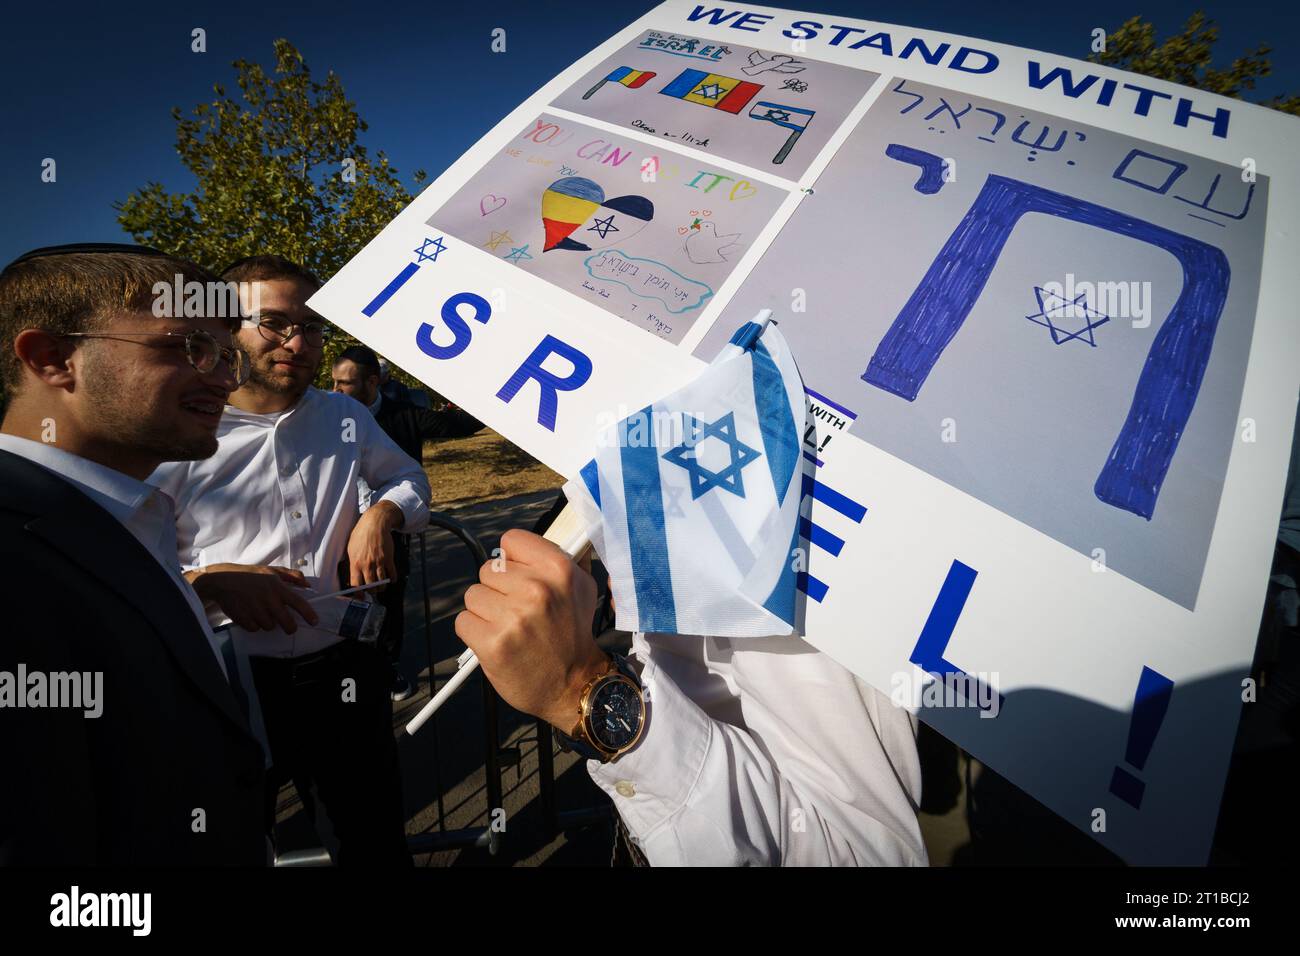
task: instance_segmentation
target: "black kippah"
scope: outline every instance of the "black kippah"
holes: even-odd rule
[[[31,259],[51,256],[73,254],[120,253],[160,257],[168,255],[154,247],[124,243],[73,243],[61,245],[42,247],[28,251],[11,262],[6,268]]]

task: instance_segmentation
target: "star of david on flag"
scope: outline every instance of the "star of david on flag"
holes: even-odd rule
[[[794,130],[801,131],[806,128],[814,115],[815,111],[801,108],[783,105],[765,101],[759,101],[751,107],[748,115],[752,118],[773,123]]]
[[[661,94],[736,114],[762,89],[762,85],[730,77],[694,69],[686,69],[660,91]]]
[[[692,499],[696,499],[713,487],[721,487],[740,497],[745,497],[741,472],[744,466],[758,457],[760,453],[739,441],[735,436],[734,412],[730,412],[712,424],[704,424],[687,413],[683,413],[683,420],[689,433],[683,442],[670,450],[661,457],[686,469],[690,476]],[[715,472],[703,467],[695,453],[695,448],[702,440],[711,436],[721,438],[730,453],[730,462],[722,469]]]
[[[793,131],[773,160],[774,165],[782,163],[794,146],[815,115],[815,111],[766,101],[759,101],[750,108],[749,117],[758,120],[775,124]]]
[[[564,488],[612,578],[619,630],[740,637],[791,634],[796,626],[796,557],[803,462],[799,451],[808,409],[803,385],[790,350],[774,324],[765,327],[756,321],[743,325],[719,356],[692,382],[602,432],[596,454]]]

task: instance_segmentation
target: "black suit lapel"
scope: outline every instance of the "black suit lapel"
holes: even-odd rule
[[[68,482],[20,457],[0,450],[0,472],[4,486],[3,496],[13,509],[34,516],[23,527],[43,539],[73,563],[108,586],[145,618],[192,682],[225,715],[248,734],[248,723],[239,711],[236,699],[189,605],[173,581],[144,546],[114,518]]]

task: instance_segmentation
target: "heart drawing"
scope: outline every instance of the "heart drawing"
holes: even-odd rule
[[[606,199],[603,189],[592,180],[584,177],[566,177],[551,184],[542,194],[541,217],[545,232],[544,252],[555,250],[587,251],[626,240],[640,231],[653,219],[654,206],[646,197],[629,195]]]

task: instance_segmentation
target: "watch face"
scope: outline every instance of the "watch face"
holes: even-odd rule
[[[610,680],[596,688],[591,700],[591,710],[589,722],[592,734],[602,746],[615,751],[630,745],[636,738],[642,719],[640,694],[625,680]]]

